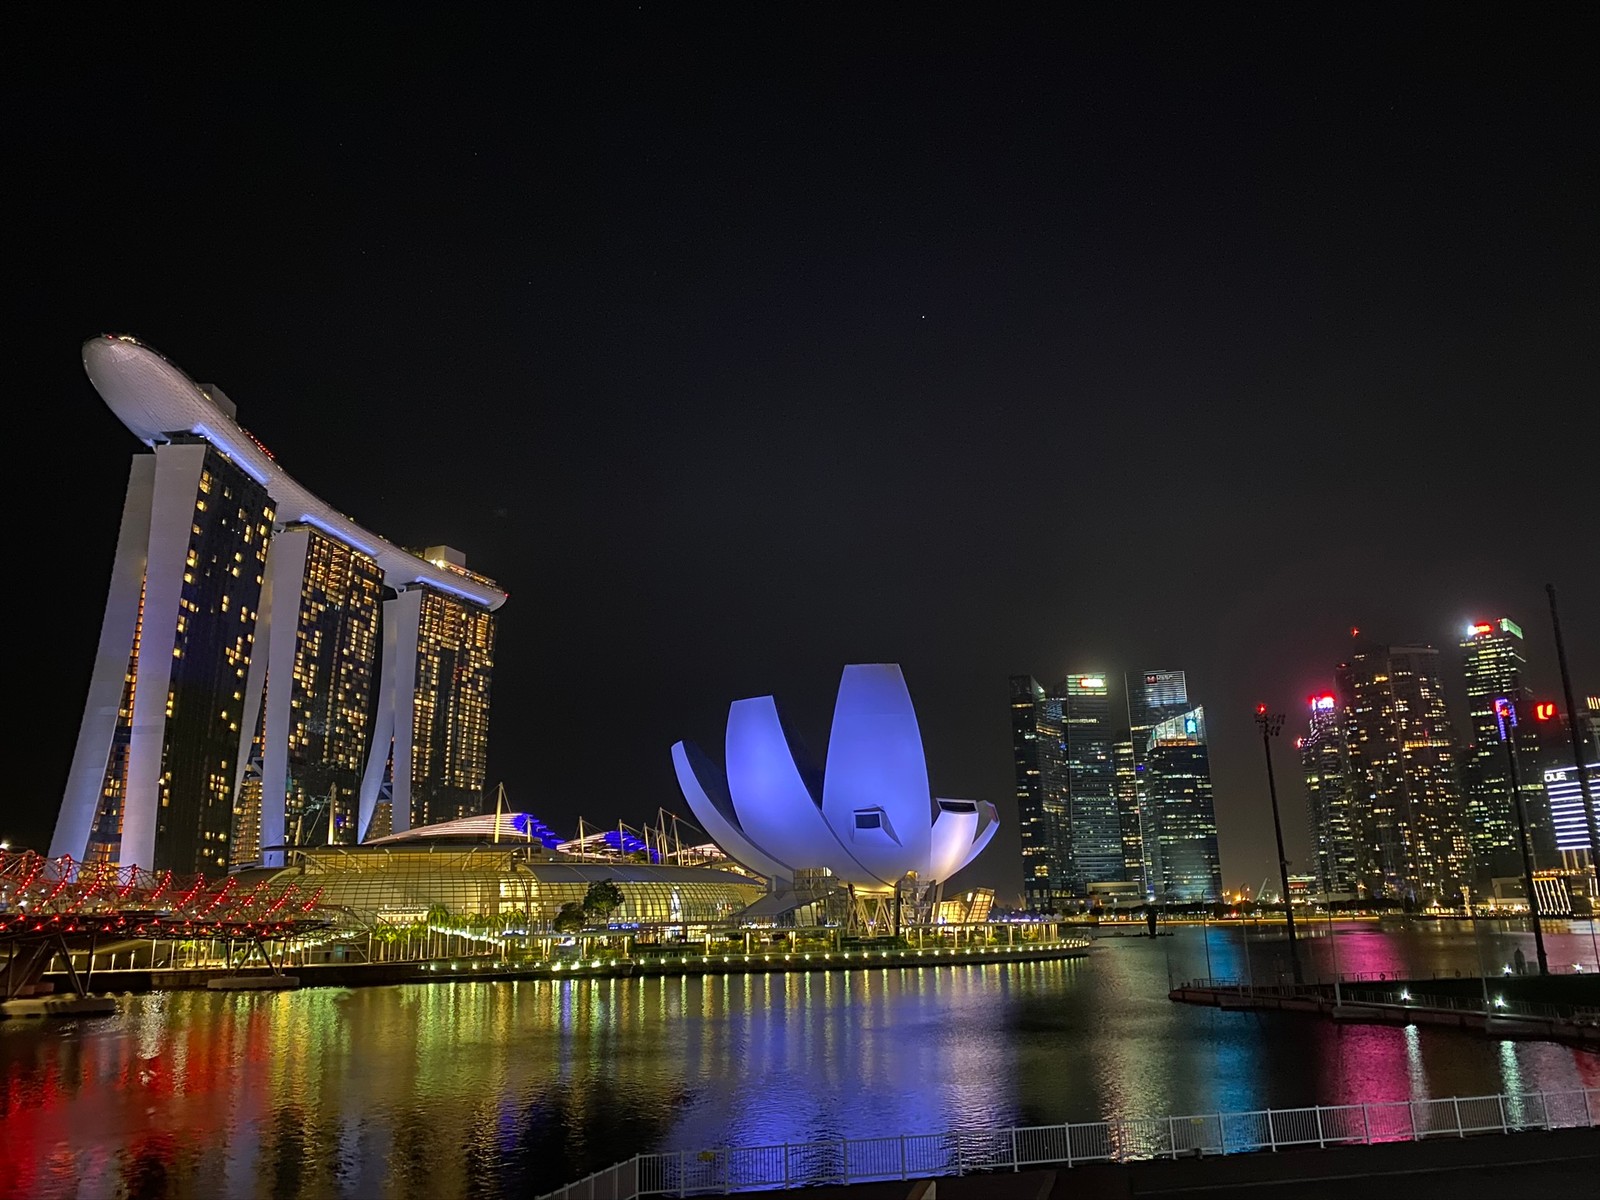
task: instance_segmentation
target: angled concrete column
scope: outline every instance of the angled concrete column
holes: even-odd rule
[[[275,534],[269,550],[266,581],[275,601],[269,621],[265,707],[266,711],[262,769],[261,851],[263,866],[283,866],[288,784],[288,742],[301,595],[310,536],[310,530],[301,528]],[[264,656],[258,641],[255,657]]]
[[[382,603],[383,640],[380,694],[367,767],[361,785],[358,823],[360,840],[366,840],[385,771],[392,753],[392,833],[410,829],[412,792],[412,764],[417,656],[423,589],[415,588]]]
[[[53,857],[67,855],[82,861],[100,807],[106,769],[138,622],[156,474],[156,457],[141,453],[133,458],[115,553],[110,585],[85,708],[49,853]]]
[[[156,839],[160,818],[160,788],[168,700],[187,553],[190,545],[198,487],[208,449],[203,443],[158,446],[147,542],[143,621],[128,761],[128,776],[119,864],[154,868]]]

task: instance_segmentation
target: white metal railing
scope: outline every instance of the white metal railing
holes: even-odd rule
[[[1430,1138],[1600,1126],[1600,1088],[1149,1118],[1135,1118],[1049,1126],[957,1130],[941,1133],[642,1154],[546,1194],[541,1200],[632,1200],[636,1197],[695,1196],[802,1186],[898,1180],[1050,1166],[1218,1155],[1296,1147],[1418,1141]]]

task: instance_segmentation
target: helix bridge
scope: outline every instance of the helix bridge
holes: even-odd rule
[[[251,882],[236,874],[217,879],[108,863],[82,863],[68,856],[50,858],[31,851],[0,851],[0,995],[7,1001],[37,990],[41,976],[59,959],[75,993],[85,996],[89,982],[73,968],[73,952],[95,954],[120,944],[220,940],[259,954],[266,968],[277,970],[267,947],[329,928],[337,915],[319,907],[321,888],[308,891],[292,882],[274,885],[272,872]]]

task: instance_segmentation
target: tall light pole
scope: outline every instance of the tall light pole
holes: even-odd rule
[[[1509,768],[1514,810],[1517,820],[1525,889],[1534,934],[1540,976],[1548,975],[1548,965],[1535,887],[1524,800],[1522,796],[1514,741],[1518,720],[1514,703],[1509,698],[1502,697],[1495,700],[1494,705],[1500,739],[1505,745]]]
[[[1288,877],[1288,863],[1284,847],[1271,753],[1271,739],[1280,733],[1285,719],[1284,714],[1269,714],[1265,704],[1257,704],[1256,719],[1261,730],[1268,780],[1286,921],[1287,935],[1295,984],[1299,985],[1304,982],[1298,952]]]

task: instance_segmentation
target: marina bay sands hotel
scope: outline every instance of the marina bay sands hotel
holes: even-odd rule
[[[213,874],[246,864],[282,865],[286,846],[350,842],[478,812],[484,783],[496,612],[508,596],[447,546],[409,552],[372,533],[303,488],[237,420],[235,407],[218,387],[197,384],[156,352],[128,337],[107,335],[84,343],[84,369],[112,411],[152,452],[133,457],[95,664],[50,854],[88,861]]]

